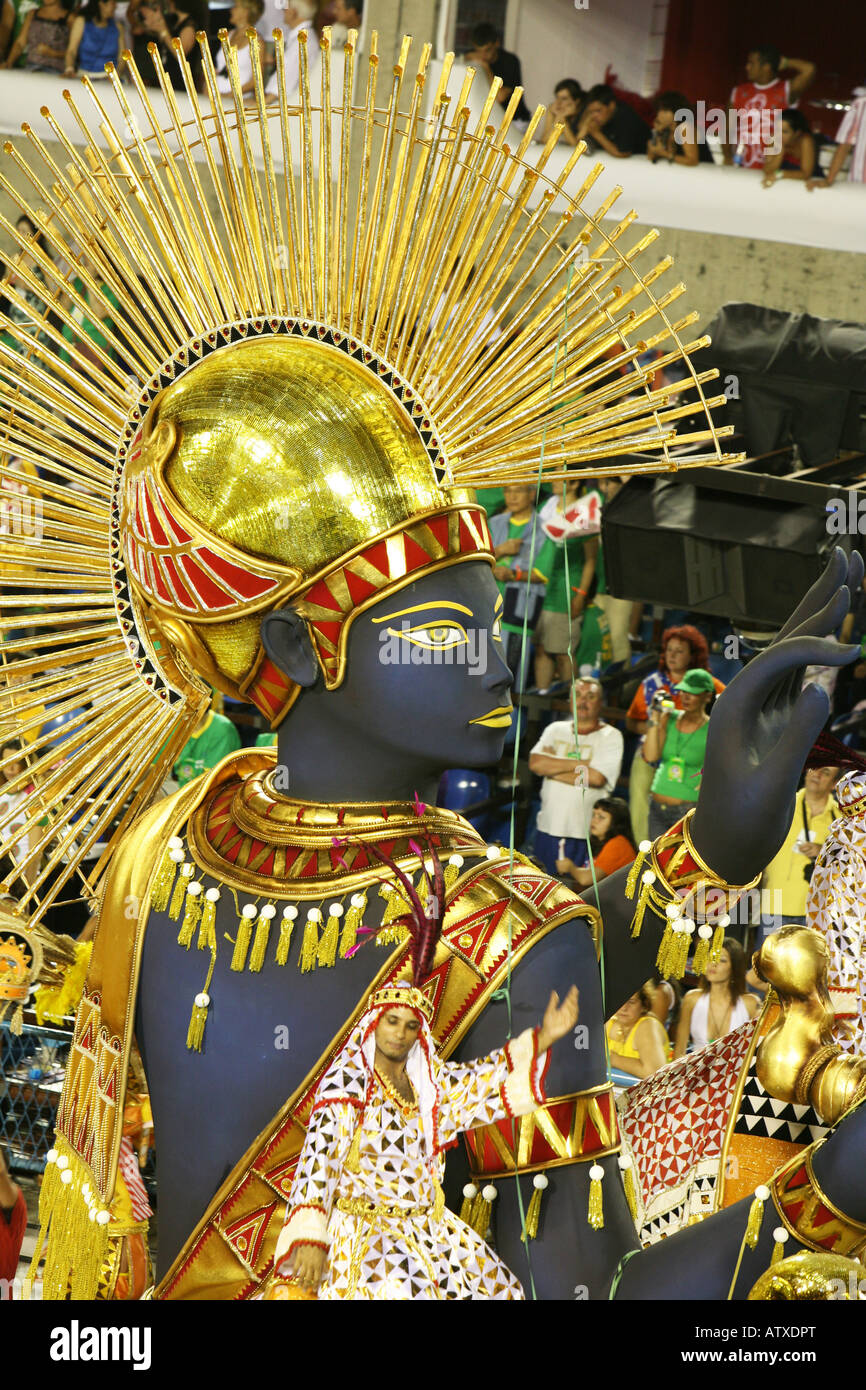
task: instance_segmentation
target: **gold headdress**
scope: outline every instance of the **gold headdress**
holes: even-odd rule
[[[40,468],[36,532],[4,541],[3,660],[14,657],[26,687],[0,689],[0,718],[13,712],[25,736],[41,729],[46,713],[66,720],[62,745],[51,730],[32,739],[18,787],[33,784],[29,825],[9,835],[10,816],[0,818],[8,847],[31,835],[19,869],[45,853],[44,868],[21,898],[38,916],[96,845],[85,886],[92,890],[121,835],[152,797],[208,703],[207,683],[252,700],[276,727],[298,691],[268,660],[258,639],[261,614],[289,601],[305,616],[327,685],[340,683],[351,618],[386,593],[440,566],[491,555],[485,520],[471,487],[591,471],[616,454],[641,451],[656,457],[636,470],[673,469],[676,421],[701,416],[683,442],[711,450],[689,456],[689,466],[721,460],[712,407],[687,356],[706,341],[682,342],[697,315],[668,316],[684,286],[653,292],[670,259],[639,269],[655,231],[623,250],[633,211],[603,231],[620,188],[589,207],[600,164],[570,193],[584,146],[575,147],[557,179],[545,173],[558,133],[532,151],[543,107],[518,141],[509,130],[521,92],[501,111],[494,81],[477,122],[470,122],[471,71],[454,101],[449,56],[437,84],[428,83],[429,45],[408,79],[409,38],[382,85],[374,34],[365,75],[356,62],[354,34],[336,62],[324,30],[319,91],[312,91],[301,33],[299,93],[285,90],[282,36],[276,38],[277,95],[267,100],[253,42],[253,95],[242,96],[235,51],[221,35],[233,94],[223,105],[204,36],[200,36],[206,96],[200,99],[178,41],[174,44],[190,101],[182,107],[153,47],[160,116],[132,62],[126,87],[109,65],[107,83],[63,95],[81,135],[76,144],[46,108],[49,139],[62,145],[61,163],[33,130],[23,127],[32,156],[5,145],[16,168],[0,185],[39,227],[44,244],[0,223],[22,248],[3,293],[34,322],[0,321],[12,344],[0,345],[0,482],[22,466]],[[683,362],[685,385],[653,388],[658,369]],[[648,366],[639,359],[656,347],[664,353]]]

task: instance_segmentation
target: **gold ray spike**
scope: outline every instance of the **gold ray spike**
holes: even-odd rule
[[[614,212],[621,189],[601,187],[602,163],[582,169],[582,143],[553,169],[558,130],[537,144],[543,107],[519,135],[512,128],[521,93],[499,106],[499,82],[484,86],[477,118],[469,118],[474,72],[454,84],[450,54],[432,94],[428,89],[430,48],[405,38],[381,79],[378,35],[362,63],[353,31],[343,53],[341,92],[327,29],[321,47],[321,84],[312,92],[309,56],[301,39],[299,96],[286,91],[283,33],[275,31],[276,93],[266,95],[257,45],[252,41],[253,94],[241,93],[237,52],[221,34],[231,95],[223,101],[205,37],[199,35],[205,96],[199,96],[179,40],[173,44],[191,110],[183,114],[156,47],[149,52],[165,111],[157,116],[147,83],[126,54],[130,81],[83,82],[85,99],[63,95],[73,126],[44,111],[46,140],[26,126],[21,147],[5,146],[9,167],[0,184],[45,238],[19,237],[8,219],[0,222],[19,248],[10,300],[19,319],[0,348],[0,484],[18,484],[21,466],[38,468],[39,534],[1,537],[4,584],[0,623],[0,716],[36,738],[24,754],[34,787],[27,837],[46,856],[26,899],[38,915],[58,889],[49,872],[62,864],[62,879],[81,877],[85,850],[105,830],[108,845],[81,881],[93,890],[123,832],[146,805],[208,701],[196,658],[158,626],[134,585],[120,517],[160,393],[216,350],[242,337],[276,334],[354,340],[353,357],[387,380],[395,373],[436,437],[443,499],[450,483],[475,485],[616,472],[615,457],[638,450],[652,457],[629,468],[648,473],[722,461],[721,441],[730,431],[712,419],[723,398],[703,394],[716,371],[696,372],[688,360],[707,340],[684,341],[697,317],[679,307],[684,287],[662,281],[671,258],[643,258],[659,235],[653,228],[627,247],[636,212]],[[53,734],[41,734],[43,704],[67,717],[59,766]],[[87,341],[80,320],[99,315],[104,346]],[[686,379],[655,387],[656,373],[684,362]],[[684,459],[674,452],[682,443],[702,448]],[[10,658],[21,684],[4,684]],[[11,832],[0,822],[0,853]]]

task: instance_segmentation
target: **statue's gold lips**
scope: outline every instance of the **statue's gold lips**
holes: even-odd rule
[[[510,726],[513,706],[509,705],[495,708],[484,715],[468,721],[472,725],[481,725],[492,728],[504,728]]]

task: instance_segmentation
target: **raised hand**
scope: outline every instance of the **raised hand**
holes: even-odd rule
[[[539,1053],[545,1051],[556,1041],[571,1031],[577,1023],[579,1010],[578,1005],[578,988],[573,984],[561,1004],[557,992],[552,991],[544,1016],[538,1038]]]
[[[738,674],[718,700],[710,719],[705,765],[692,830],[695,847],[712,869],[731,883],[744,882],[754,877],[778,851],[790,826],[797,786],[806,758],[830,711],[827,694],[814,684],[802,689],[803,672],[808,665],[843,666],[859,656],[859,646],[840,644],[832,639],[849,609],[851,593],[861,585],[864,563],[856,551],[850,560],[837,548],[820,579],[814,584],[773,643]]]

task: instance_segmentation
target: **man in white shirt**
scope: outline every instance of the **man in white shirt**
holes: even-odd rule
[[[318,61],[320,45],[313,23],[316,12],[315,0],[293,0],[283,5],[276,0],[276,20],[272,22],[274,0],[267,0],[263,20],[270,28],[265,36],[260,26],[259,32],[270,42],[275,26],[282,30],[284,38],[285,72],[285,91],[290,97],[297,91],[300,82],[299,35],[303,30],[307,36],[308,63],[310,72]],[[277,76],[276,71],[271,77],[265,90],[269,95],[277,92]]]
[[[602,688],[598,679],[580,677],[574,685],[577,720],[577,745],[572,720],[553,721],[545,730],[530,754],[529,765],[531,771],[543,777],[540,810],[538,814],[534,853],[551,875],[556,876],[556,859],[566,857],[579,866],[583,863],[593,807],[600,798],[612,794],[619,775],[623,754],[623,736],[617,729],[601,720]]]

